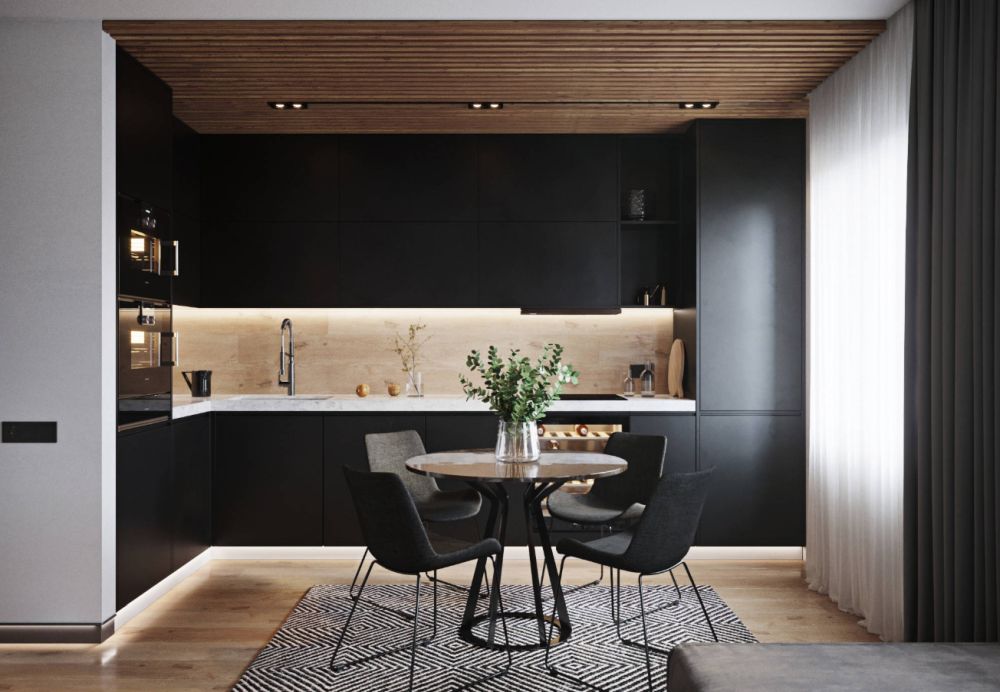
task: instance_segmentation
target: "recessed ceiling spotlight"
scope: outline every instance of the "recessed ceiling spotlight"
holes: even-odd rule
[[[696,105],[693,103],[688,102],[688,103],[679,104],[681,108],[688,109],[693,109]]]
[[[308,108],[309,104],[305,102],[295,102],[271,101],[267,104],[272,108],[278,110],[286,110],[290,109],[295,110],[302,110]]]
[[[483,108],[483,104],[479,102],[472,102],[468,104],[468,105],[470,109],[479,110]]]
[[[282,102],[270,102],[269,104],[272,108],[280,110],[282,110],[286,108],[286,104]]]
[[[713,102],[702,102],[699,106],[703,109],[710,109],[714,108],[717,104]]]
[[[301,109],[303,108],[303,104],[301,103],[296,102],[291,104],[292,109]]]
[[[717,101],[703,101],[701,102],[681,102],[677,103],[678,108],[685,109],[713,109],[717,107],[719,102]]]
[[[496,102],[492,102],[488,105],[490,109],[495,110],[502,109],[504,104]]]

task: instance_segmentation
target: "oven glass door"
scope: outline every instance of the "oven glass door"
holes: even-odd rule
[[[118,199],[118,220],[119,294],[168,301],[170,297],[170,277],[174,275],[177,266],[173,244],[169,242],[169,215],[165,212],[121,196]]]
[[[172,330],[172,313],[169,305],[147,301],[120,299],[118,306],[118,418],[120,430],[169,419],[171,407],[171,387],[172,365],[176,362],[179,343],[176,335]]]

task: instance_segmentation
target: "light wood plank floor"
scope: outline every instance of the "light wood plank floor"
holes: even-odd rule
[[[317,561],[211,561],[101,645],[0,645],[0,690],[227,690],[308,588],[314,584],[350,582],[356,563],[337,560]],[[800,561],[691,561],[691,568],[699,584],[712,584],[755,635],[763,642],[876,641],[851,616],[841,612],[826,598],[805,588]],[[529,583],[527,561],[507,560],[504,571],[505,583]],[[566,582],[572,584],[595,578],[597,569],[571,561],[566,568]],[[462,566],[441,574],[451,580],[471,579],[471,567]],[[400,578],[377,569],[372,576],[372,583],[399,582]]]

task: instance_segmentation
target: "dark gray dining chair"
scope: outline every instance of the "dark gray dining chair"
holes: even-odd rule
[[[548,497],[547,506],[551,517],[579,526],[600,529],[602,536],[618,528],[634,524],[641,516],[650,495],[662,475],[668,440],[665,436],[616,432],[609,437],[604,453],[625,459],[628,463],[626,471],[618,475],[595,480],[590,491],[585,494],[554,493]],[[604,568],[602,564],[599,577],[594,581],[566,590],[566,593],[601,583],[604,575]]]
[[[643,584],[643,577],[669,572],[672,576],[675,568],[682,565],[693,588],[713,639],[718,643],[718,636],[684,557],[691,548],[707,495],[713,469],[693,473],[664,475],[656,484],[640,519],[633,529],[587,542],[570,539],[562,539],[556,547],[563,556],[560,567],[560,577],[567,557],[573,557],[606,566],[612,570],[611,607],[619,638],[624,644],[644,649],[648,681],[652,690],[652,671],[649,651],[666,652],[650,646],[647,631]],[[641,643],[623,637],[621,631],[621,570],[638,574],[639,597],[643,636]],[[545,663],[551,674],[560,674],[555,667],[549,665],[549,649],[547,645]],[[614,583],[614,570],[618,570],[617,590]]]
[[[336,671],[410,648],[409,689],[413,689],[415,661],[418,642],[418,622],[421,582],[421,572],[436,573],[437,570],[486,557],[492,558],[502,551],[502,545],[495,538],[487,538],[452,552],[438,553],[431,543],[411,495],[398,474],[388,472],[370,473],[343,467],[366,544],[374,559],[369,566],[360,586],[357,598],[353,598],[349,615],[337,641],[329,666]],[[416,592],[413,614],[413,632],[410,644],[379,651],[342,664],[337,664],[336,659],[372,570],[376,564],[396,573],[415,576]],[[502,597],[498,600],[507,650],[507,666],[497,674],[490,675],[487,679],[506,674],[512,662]],[[437,635],[437,581],[433,581],[433,623],[431,635],[421,640],[421,644],[429,643]]]
[[[471,488],[452,491],[442,491],[433,478],[408,471],[405,466],[407,459],[427,453],[417,431],[408,430],[395,432],[365,434],[365,442],[370,471],[395,473],[399,476],[413,499],[422,522],[427,523],[455,522],[474,518],[479,514],[482,504],[482,498],[479,492]],[[352,581],[350,593],[354,598],[354,588],[369,552],[366,548]],[[467,591],[464,587],[442,580],[442,584],[459,591]],[[474,540],[478,539],[478,525],[477,534]]]

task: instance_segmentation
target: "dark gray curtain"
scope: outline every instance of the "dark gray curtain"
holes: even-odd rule
[[[997,641],[1000,616],[998,609],[1000,558],[1000,447],[998,443],[1000,347],[1000,273],[998,159],[998,0],[915,0],[914,56],[911,103],[907,237],[905,466],[906,470],[905,632],[910,641]]]

